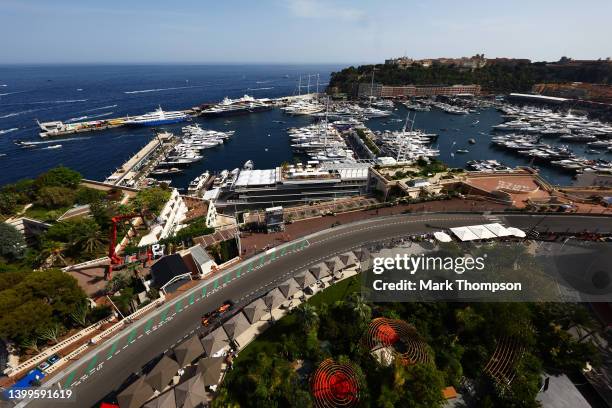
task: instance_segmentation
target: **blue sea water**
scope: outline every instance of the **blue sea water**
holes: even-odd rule
[[[319,74],[319,83],[326,84],[332,71],[339,70],[343,66],[327,65],[107,65],[94,66],[84,65],[0,66],[0,154],[6,154],[0,158],[0,186],[25,177],[33,177],[50,168],[62,164],[80,172],[87,178],[102,180],[150,140],[153,135],[151,128],[136,129],[120,128],[104,131],[98,131],[42,141],[38,136],[39,131],[36,121],[79,121],[141,114],[152,111],[160,104],[164,110],[186,109],[204,103],[218,102],[225,97],[236,98],[248,94],[262,99],[297,94],[299,79],[302,75],[302,93],[307,92],[307,74]],[[214,171],[241,166],[247,160],[252,159],[258,168],[269,168],[293,157],[285,131],[286,127],[310,123],[307,118],[288,118],[275,111],[222,119],[197,119],[203,127],[222,130],[235,130],[235,134],[225,145],[205,151],[205,159],[176,180],[179,187],[206,169]],[[22,149],[13,144],[14,140],[30,140],[43,142],[34,149]],[[310,91],[316,91],[316,78],[312,75]],[[164,127],[178,132],[183,124]],[[62,149],[46,149],[54,144],[62,144]]]
[[[340,65],[71,65],[21,66],[0,66],[0,156],[0,186],[25,177],[33,177],[50,168],[62,164],[81,172],[86,178],[102,180],[123,163],[153,137],[152,129],[118,128],[41,141],[36,121],[62,120],[66,122],[135,115],[152,111],[160,104],[164,110],[186,109],[204,103],[218,102],[225,97],[235,98],[247,94],[257,97],[276,97],[298,94],[298,78],[302,75],[302,93],[306,92],[307,74],[319,74],[320,84],[327,84],[331,72],[343,69]],[[173,186],[185,188],[190,181],[205,170],[216,172],[242,166],[245,161],[254,160],[256,168],[271,168],[294,158],[285,128],[308,125],[312,119],[305,117],[289,117],[276,110],[226,118],[195,118],[204,128],[235,131],[234,136],[223,145],[204,151],[205,159],[173,178]],[[430,112],[419,112],[416,117],[416,128],[440,134],[437,144],[441,152],[440,159],[455,167],[462,167],[470,159],[496,159],[509,166],[528,165],[530,159],[493,148],[490,143],[491,126],[502,122],[500,115],[494,108],[463,116],[451,115],[434,109]],[[407,111],[400,104],[391,118],[372,119],[366,124],[374,130],[400,129],[403,123],[389,119],[405,119]],[[571,174],[560,171],[544,164],[540,166],[541,174],[555,184],[571,184]],[[33,149],[22,149],[13,144],[16,139],[42,142]],[[171,131],[180,132],[181,124],[164,127]],[[456,149],[469,148],[468,154],[457,154]],[[311,91],[315,91],[316,77],[311,77]],[[478,140],[476,145],[468,145],[470,137]],[[575,152],[587,157],[580,145]],[[60,149],[47,149],[54,144],[62,144]]]

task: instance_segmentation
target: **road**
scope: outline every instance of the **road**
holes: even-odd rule
[[[584,230],[612,232],[612,218],[565,215],[556,216],[491,214],[423,214],[419,215],[408,214],[397,216],[374,218],[325,230],[277,247],[272,251],[250,259],[206,281],[139,320],[56,374],[45,386],[59,386],[72,389],[77,401],[65,402],[33,401],[26,405],[30,407],[92,407],[122,385],[133,373],[137,372],[148,362],[200,330],[200,316],[214,309],[228,299],[243,305],[260,296],[300,271],[331,256],[377,241],[412,234],[429,232],[451,227],[496,222],[528,230],[535,225],[540,230],[580,232]]]

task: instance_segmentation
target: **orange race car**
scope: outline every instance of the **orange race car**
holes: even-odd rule
[[[220,307],[215,310],[208,313],[202,316],[201,321],[203,326],[207,326],[214,320],[219,318],[229,310],[230,310],[234,303],[230,300],[226,300]]]

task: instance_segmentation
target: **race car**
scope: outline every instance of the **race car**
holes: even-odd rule
[[[207,326],[214,320],[219,318],[229,310],[230,310],[234,303],[230,300],[226,300],[221,306],[214,310],[202,316],[201,321],[203,326]]]

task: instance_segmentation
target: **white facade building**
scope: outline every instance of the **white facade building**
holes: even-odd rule
[[[160,240],[172,236],[183,227],[183,221],[185,220],[188,209],[182,198],[176,189],[173,189],[170,198],[161,211],[150,231],[147,235],[143,236],[138,245],[143,246],[154,244]]]

